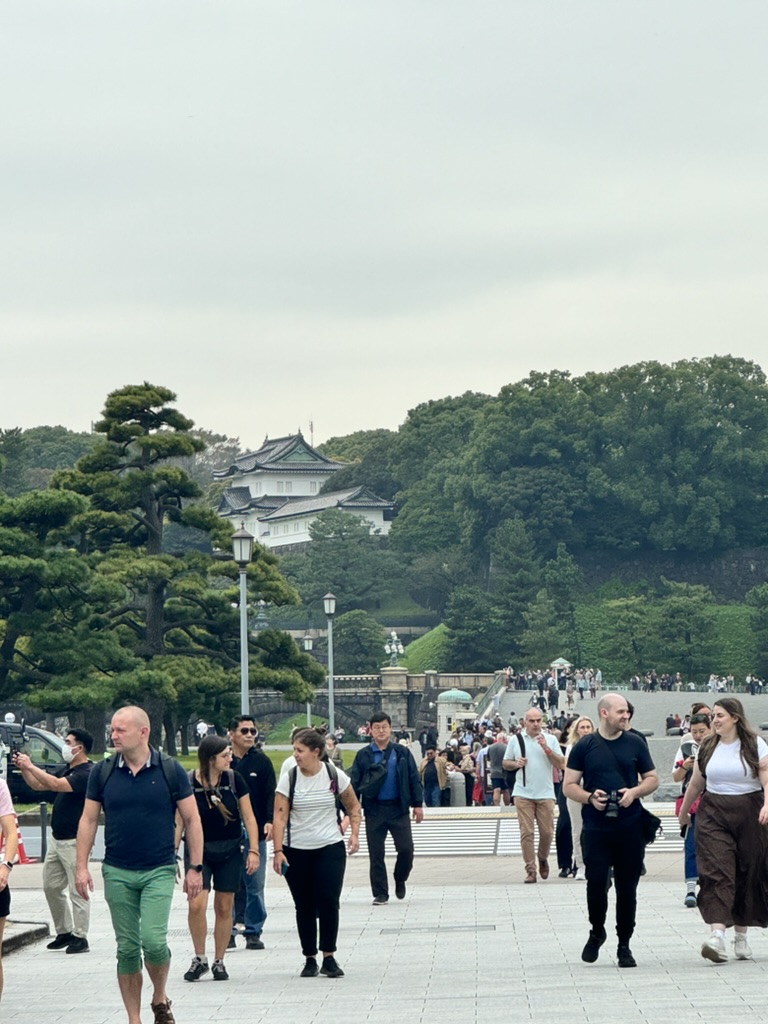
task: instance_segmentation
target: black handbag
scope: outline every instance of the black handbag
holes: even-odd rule
[[[389,758],[396,756],[392,747],[390,746],[387,757],[386,752],[382,761],[371,765],[366,769],[361,779],[358,787],[358,791],[361,796],[369,800],[375,800],[384,784],[387,777]]]
[[[641,827],[642,837],[645,845],[650,845],[656,840],[658,832],[663,835],[663,829],[661,819],[649,811],[641,802]]]

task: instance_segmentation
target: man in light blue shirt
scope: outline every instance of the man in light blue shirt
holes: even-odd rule
[[[548,858],[554,835],[554,815],[555,797],[553,771],[564,768],[565,760],[555,736],[543,733],[543,717],[539,707],[527,709],[524,719],[524,730],[509,740],[503,763],[504,770],[517,770],[513,795],[520,831],[521,848],[526,870],[525,884],[537,882],[534,836],[534,822],[539,826],[538,868],[542,881],[549,877]]]

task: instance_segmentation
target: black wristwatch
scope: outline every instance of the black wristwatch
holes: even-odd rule
[[[192,864],[189,865],[189,870],[192,870],[202,874],[203,871],[203,864],[196,865]]]

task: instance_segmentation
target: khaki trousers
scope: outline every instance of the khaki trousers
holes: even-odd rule
[[[79,938],[87,938],[90,914],[90,903],[79,896],[75,888],[76,839],[58,840],[50,835],[43,871],[43,884],[44,892],[53,920],[56,935],[71,933]]]
[[[554,811],[555,801],[551,799],[533,800],[517,796],[514,802],[520,830],[521,849],[527,873],[536,875],[536,857],[534,839],[534,822],[538,827],[539,835],[538,858],[541,862],[548,859],[554,835]]]

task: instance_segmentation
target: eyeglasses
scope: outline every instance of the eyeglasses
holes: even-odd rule
[[[238,731],[244,735],[256,735],[258,731],[256,728],[242,728]]]

